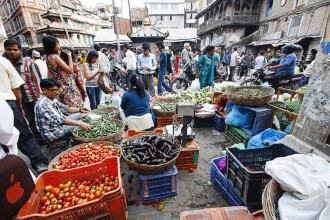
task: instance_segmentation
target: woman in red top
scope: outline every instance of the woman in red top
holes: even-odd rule
[[[175,60],[174,64],[176,73],[177,75],[179,73],[179,69],[180,57],[180,53],[178,53]]]

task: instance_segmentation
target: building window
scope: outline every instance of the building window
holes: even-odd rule
[[[168,9],[168,5],[166,4],[161,4],[161,9],[163,10],[167,10]]]
[[[151,4],[151,9],[154,10],[158,10],[158,5],[156,4]]]
[[[19,22],[21,26],[21,27],[25,27],[25,23],[23,15],[21,15],[23,14],[19,15],[18,19],[19,17]]]
[[[9,0],[7,2],[7,6],[9,10],[10,13],[13,12],[14,8],[11,1]]]
[[[271,12],[273,5],[273,0],[267,0],[266,5],[265,17],[267,17],[271,16]]]
[[[37,42],[40,43],[42,42],[43,34],[41,33],[37,33],[36,37],[37,35]]]
[[[261,33],[264,34],[268,33],[269,31],[270,24],[268,23],[269,24],[265,24],[261,26],[262,30],[261,28]]]
[[[15,32],[14,22],[11,22],[10,24],[12,32]]]
[[[172,15],[170,15],[170,21],[172,21]]]
[[[295,16],[291,17],[290,25],[289,28],[288,33],[288,37],[296,37],[299,33],[300,28],[303,16],[304,15],[297,15],[299,16]]]
[[[14,18],[13,23],[14,21],[15,28],[17,32],[20,28],[19,22],[17,18]]]
[[[40,25],[40,22],[39,15],[35,13],[31,13],[32,20],[34,25]]]
[[[13,4],[14,8],[18,8],[17,7],[19,4],[19,0],[13,0]]]
[[[30,4],[34,4],[34,0],[28,0],[29,5]]]
[[[211,3],[213,0],[207,0],[207,5]]]
[[[178,10],[178,4],[172,4],[171,7],[172,10]]]
[[[46,0],[39,0],[39,5],[42,7],[46,8]]]
[[[77,35],[77,39],[80,40],[80,35]]]

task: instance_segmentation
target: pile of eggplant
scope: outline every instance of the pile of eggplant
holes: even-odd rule
[[[170,161],[178,155],[180,151],[180,143],[176,140],[174,136],[165,135],[159,134],[144,134],[146,135],[141,135],[137,138],[133,137],[129,139],[122,144],[122,150],[123,156],[134,163],[150,165],[159,165]]]

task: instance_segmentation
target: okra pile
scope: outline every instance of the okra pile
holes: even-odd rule
[[[178,155],[180,151],[180,143],[172,136],[165,136],[158,134],[145,134],[136,139],[132,138],[127,140],[126,142],[122,143],[122,148],[123,156],[129,160],[136,163],[140,164],[153,165],[157,165],[165,163],[170,161]]]
[[[118,126],[114,121],[109,118],[103,118],[103,117],[97,120],[92,120],[88,117],[84,117],[83,116],[82,121],[87,123],[91,125],[92,129],[87,131],[84,130],[80,127],[74,130],[74,133],[78,136],[84,138],[96,138],[105,137],[110,135],[116,133],[122,129],[122,126]]]
[[[238,90],[232,93],[235,95],[244,96],[264,96],[268,95],[266,93],[259,89],[242,89]]]
[[[159,106],[160,106],[162,111],[167,112],[174,112],[175,110],[175,103],[171,102],[161,102],[156,104]]]

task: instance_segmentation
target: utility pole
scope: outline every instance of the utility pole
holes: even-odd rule
[[[65,30],[66,34],[67,37],[70,42],[70,39],[67,28],[66,23],[65,25],[64,20],[62,14],[61,0],[57,0],[58,2],[59,8],[59,12],[60,18]]]
[[[120,53],[120,47],[119,36],[118,23],[117,16],[117,12],[118,12],[116,7],[115,4],[115,0],[112,0],[113,7],[114,21],[115,31],[116,33],[117,47],[118,52]]]
[[[129,13],[130,27],[130,32],[132,33],[133,32],[132,27],[132,22],[131,13],[130,0],[128,0]]]

